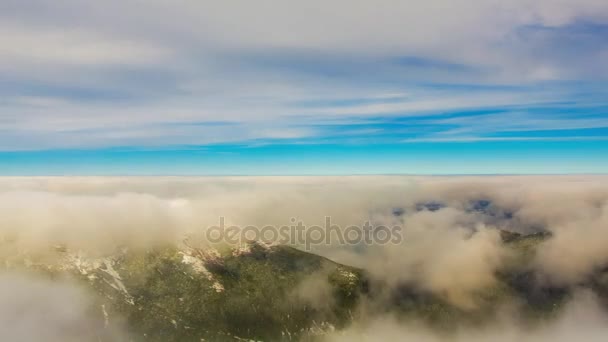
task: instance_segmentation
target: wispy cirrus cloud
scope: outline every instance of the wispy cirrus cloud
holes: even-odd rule
[[[608,80],[607,52],[608,5],[602,0],[566,1],[555,2],[547,0],[502,2],[471,0],[456,3],[437,0],[418,2],[387,0],[354,3],[344,0],[287,3],[279,1],[175,2],[155,0],[142,5],[139,1],[109,1],[93,4],[70,0],[54,1],[43,0],[21,1],[7,0],[0,4],[0,108],[0,150],[186,145],[229,143],[258,144],[269,139],[296,143],[345,142],[354,139],[397,143],[409,139],[479,139],[509,131],[557,131],[565,128],[597,129],[605,126],[605,85]],[[539,112],[536,107],[559,108],[558,102],[574,114]],[[386,116],[403,120],[391,127],[377,122]],[[476,112],[501,108],[500,113],[486,113],[475,116],[457,114],[466,111]],[[209,125],[219,121],[230,123],[226,125]],[[585,111],[591,102],[594,111]]]
[[[578,136],[546,137],[528,137],[524,136],[502,137],[464,137],[448,137],[442,138],[438,137],[434,138],[418,138],[406,139],[401,142],[406,143],[464,143],[487,142],[491,142],[528,141],[604,141],[608,140],[608,137],[604,136]]]

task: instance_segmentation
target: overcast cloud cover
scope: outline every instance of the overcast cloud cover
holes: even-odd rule
[[[235,143],[250,145],[274,143],[378,143],[536,141],[604,141],[606,136],[606,83],[608,75],[608,4],[601,0],[552,0],[374,1],[163,1],[107,1],[96,3],[67,0],[1,1],[0,6],[0,150],[7,151],[120,147],[154,147]]]

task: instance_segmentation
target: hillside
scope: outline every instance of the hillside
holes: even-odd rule
[[[514,233],[502,232],[503,243],[516,254],[514,261],[497,275],[499,282],[475,295],[475,308],[463,309],[406,283],[394,288],[373,279],[363,270],[339,264],[325,258],[287,246],[269,246],[259,243],[223,250],[193,248],[185,244],[180,247],[168,246],[142,251],[120,250],[114,255],[102,258],[87,257],[83,252],[76,253],[57,246],[52,252],[54,258],[41,261],[25,253],[5,257],[4,264],[7,269],[18,270],[26,269],[53,279],[74,278],[96,296],[95,305],[90,309],[99,322],[94,333],[96,339],[110,340],[114,338],[110,331],[125,328],[133,341],[265,340],[315,340],[326,333],[341,329],[365,315],[390,312],[400,317],[424,321],[443,329],[450,329],[462,324],[482,324],[492,318],[504,303],[517,303],[529,319],[542,319],[557,312],[572,292],[570,288],[548,287],[541,284],[528,266],[536,246],[551,236],[541,233],[525,236]],[[583,285],[602,295],[608,293],[603,271]]]

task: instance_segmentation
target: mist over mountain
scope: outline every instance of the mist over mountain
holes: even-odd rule
[[[178,341],[225,340],[378,341],[390,339],[413,341],[567,341],[577,338],[599,342],[608,330],[608,178],[601,176],[518,176],[454,177],[355,176],[349,177],[141,177],[0,178],[0,289],[0,335],[12,340],[86,341]],[[341,243],[336,239],[311,244],[247,241],[236,243],[210,241],[208,231],[222,220],[227,227],[280,227],[300,222],[307,226],[325,227],[327,219],[344,234],[352,226],[399,227],[400,238],[386,243]]]

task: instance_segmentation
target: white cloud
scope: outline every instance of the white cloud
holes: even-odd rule
[[[24,2],[9,0],[0,3],[0,73],[7,86],[0,86],[1,127],[29,148],[53,148],[71,146],[82,138],[70,131],[87,130],[92,140],[83,139],[83,147],[115,146],[124,143],[144,145],[164,144],[177,134],[169,125],[152,129],[147,137],[134,133],[124,140],[113,137],[148,130],[147,125],[228,121],[257,126],[243,136],[248,139],[308,137],[314,135],[312,125],[319,121],[352,116],[405,115],[493,106],[532,105],[567,99],[575,89],[533,88],[508,88],[500,92],[420,89],[424,83],[533,86],[539,81],[606,80],[608,75],[602,31],[570,34],[574,25],[594,23],[605,24],[608,19],[608,5],[604,0],[466,1],[349,1],[345,0],[319,1],[173,1],[157,0],[144,3],[136,0],[87,3],[72,0]],[[408,99],[397,103],[389,99],[384,103],[304,108],[293,104],[313,100],[376,98],[388,93],[408,93]],[[227,131],[219,135],[190,128],[196,133],[174,143],[232,142],[235,135]],[[401,57],[415,57],[402,65],[396,61]]]
[[[10,64],[12,68],[21,65],[26,67],[30,64],[47,64],[51,67],[58,65],[63,66],[95,66],[118,65],[140,65],[152,62],[157,64],[170,56],[170,51],[166,48],[118,37],[106,37],[94,31],[88,32],[81,29],[67,28],[21,27],[17,25],[11,25],[1,24],[0,29],[0,61],[4,64]]]
[[[509,260],[509,253],[500,240],[497,228],[529,233],[535,226],[551,231],[555,236],[539,245],[534,267],[551,281],[568,284],[577,284],[597,268],[608,263],[606,223],[608,219],[608,185],[606,176],[448,177],[129,177],[123,178],[79,177],[0,178],[0,236],[5,242],[0,250],[0,256],[10,256],[19,251],[27,250],[42,257],[55,245],[64,245],[73,250],[83,249],[91,253],[111,253],[119,246],[143,248],[170,243],[180,244],[186,237],[204,240],[206,229],[219,223],[222,216],[227,226],[280,226],[292,224],[292,217],[309,227],[313,225],[325,226],[326,216],[341,229],[354,225],[360,227],[369,221],[372,225],[401,226],[402,239],[399,243],[347,245],[334,240],[329,244],[315,245],[313,251],[338,261],[367,269],[372,277],[393,285],[406,283],[434,293],[463,308],[472,308],[477,305],[470,295],[494,284],[496,272]],[[485,215],[470,209],[472,201],[490,200],[497,212],[511,212],[511,219],[500,219],[500,215]],[[417,210],[417,204],[438,201],[448,206],[437,211]],[[403,208],[403,215],[397,218],[393,213],[393,208]]]

